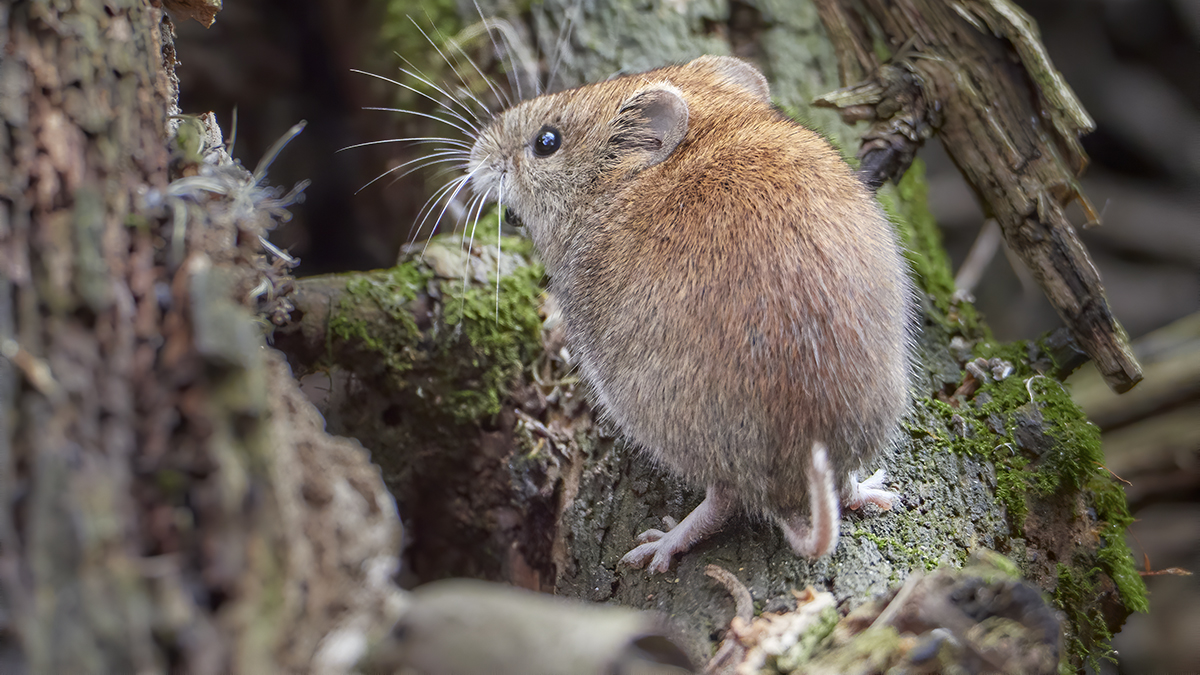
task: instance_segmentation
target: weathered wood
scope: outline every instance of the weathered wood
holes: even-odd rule
[[[1081,205],[1088,225],[1096,224],[1097,216],[1079,189],[1077,178],[1088,162],[1077,138],[1095,126],[1046,55],[1032,20],[1009,0],[901,0],[897,2],[815,0],[837,49],[845,89],[822,97],[819,102],[842,110],[848,120],[873,119],[859,155],[873,183],[898,177],[933,130],[988,212],[999,224],[1010,247],[1029,268],[1080,346],[1095,362],[1111,389],[1126,392],[1142,379],[1141,369],[1129,346],[1128,336],[1109,308],[1100,277],[1065,211],[1073,202]],[[888,52],[885,63],[877,52],[876,45]]]

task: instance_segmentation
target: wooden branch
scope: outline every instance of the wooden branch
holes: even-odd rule
[[[859,152],[867,182],[876,185],[902,174],[920,146],[934,131],[990,215],[998,221],[1009,245],[1032,272],[1078,344],[1094,360],[1108,385],[1117,392],[1126,392],[1144,377],[1124,330],[1111,312],[1097,271],[1065,212],[1070,203],[1078,202],[1091,225],[1097,217],[1075,180],[1088,162],[1077,138],[1093,129],[1093,123],[1046,56],[1032,20],[1008,0],[901,0],[854,3],[843,0],[817,0],[818,9],[838,52],[843,73],[867,71],[868,80],[819,98],[816,104],[839,109],[847,120],[874,119]],[[881,63],[869,46],[881,41],[893,53],[888,63]],[[847,54],[854,55],[857,65],[847,65]]]

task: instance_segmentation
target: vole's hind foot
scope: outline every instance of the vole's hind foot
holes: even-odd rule
[[[685,551],[687,547],[679,548],[677,544],[666,539],[670,533],[655,529],[650,529],[638,536],[637,540],[642,543],[622,557],[621,562],[636,568],[646,567],[649,560],[648,571],[652,573],[662,573],[668,570],[674,553]]]
[[[668,531],[653,529],[644,532],[636,538],[641,543],[622,557],[621,562],[637,568],[648,566],[648,572],[663,573],[668,570],[674,555],[688,550],[696,543],[719,529],[732,511],[735,502],[729,488],[718,485],[709,485],[705,500],[677,525],[670,526]]]
[[[883,489],[887,475],[884,470],[880,469],[864,481],[858,482],[856,476],[852,476],[851,485],[851,494],[846,506],[852,510],[857,510],[869,502],[884,510],[890,510],[899,498],[900,494]]]
[[[840,507],[832,469],[829,463],[826,447],[818,443],[813,445],[811,462],[806,473],[809,487],[811,526],[803,515],[795,514],[777,519],[789,544],[799,556],[812,559],[818,558],[835,550],[839,534],[840,520]]]

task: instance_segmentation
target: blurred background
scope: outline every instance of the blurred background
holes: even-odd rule
[[[1114,312],[1133,336],[1147,379],[1127,396],[1113,397],[1093,373],[1081,372],[1071,379],[1074,395],[1104,431],[1107,467],[1125,480],[1136,522],[1129,533],[1131,547],[1150,570],[1200,570],[1200,0],[1024,0],[1019,2],[1038,22],[1051,57],[1097,123],[1097,131],[1082,140],[1093,162],[1081,181],[1103,224],[1081,233],[1103,277]],[[227,134],[237,108],[236,156],[252,168],[274,140],[301,118],[310,123],[270,170],[271,184],[287,186],[311,178],[306,203],[292,209],[295,219],[271,238],[301,258],[298,275],[389,266],[410,237],[416,213],[436,184],[418,173],[394,182],[389,177],[355,193],[382,172],[418,155],[396,144],[338,150],[361,142],[409,135],[403,115],[362,109],[395,104],[396,86],[353,72],[352,68],[396,77],[395,44],[423,50],[426,43],[417,30],[381,36],[384,16],[408,14],[447,33],[461,29],[452,4],[363,0],[240,0],[227,3],[210,30],[190,21],[177,26],[181,108],[184,113],[215,111]],[[1061,324],[1027,271],[1005,251],[959,174],[935,142],[921,153],[929,168],[930,198],[963,287],[969,288],[999,339],[1033,338]],[[1152,613],[1132,616],[1114,643],[1119,663],[1104,666],[1109,673],[1200,672],[1200,576],[1148,575]]]

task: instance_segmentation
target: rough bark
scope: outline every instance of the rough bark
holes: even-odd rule
[[[6,673],[299,672],[346,669],[325,646],[330,634],[351,641],[379,623],[400,536],[393,503],[361,446],[328,436],[277,353],[266,352],[261,318],[286,310],[276,296],[287,284],[287,263],[264,254],[259,238],[285,216],[291,199],[230,162],[205,119],[170,120],[176,97],[171,22],[149,2],[15,2],[0,4],[0,27],[6,40],[0,79],[0,374],[0,670]]]

